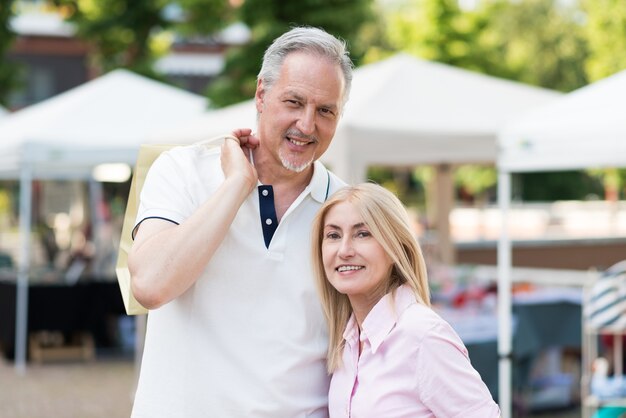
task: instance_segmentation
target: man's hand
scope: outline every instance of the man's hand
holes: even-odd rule
[[[258,175],[256,170],[251,161],[251,153],[259,144],[259,139],[253,135],[251,129],[245,128],[233,130],[232,134],[234,138],[227,137],[222,146],[221,155],[221,166],[226,179],[238,179],[243,180],[244,186],[249,194],[256,185],[258,180]]]
[[[260,142],[258,138],[252,134],[252,130],[247,128],[243,128],[241,129],[237,129],[232,131],[231,135],[238,139],[241,147],[245,150],[246,148],[251,150],[256,148]],[[246,155],[248,154],[246,151]]]

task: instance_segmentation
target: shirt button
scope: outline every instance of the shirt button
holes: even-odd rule
[[[267,218],[265,222],[267,225],[271,225],[272,223],[272,219],[268,218],[268,220]]]
[[[262,189],[262,195],[264,196],[268,196],[269,193],[268,190],[264,189],[263,191]]]

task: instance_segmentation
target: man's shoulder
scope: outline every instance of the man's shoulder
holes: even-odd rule
[[[162,169],[166,169],[185,172],[189,170],[193,170],[201,167],[205,169],[208,167],[215,165],[219,166],[220,146],[201,144],[203,143],[193,143],[195,144],[176,145],[162,152],[157,159],[156,165],[161,167]]]
[[[172,159],[187,161],[194,160],[219,158],[220,152],[220,148],[218,145],[214,145],[198,142],[198,143],[179,145],[174,146],[163,153],[170,156]]]

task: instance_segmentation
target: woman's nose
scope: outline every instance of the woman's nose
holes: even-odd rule
[[[353,256],[354,254],[354,248],[352,244],[352,240],[348,238],[344,238],[346,239],[343,239],[340,245],[339,252],[338,251],[339,256],[344,258]]]

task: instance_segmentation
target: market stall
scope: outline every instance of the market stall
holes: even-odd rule
[[[145,78],[126,70],[116,70],[59,95],[11,114],[0,121],[0,179],[18,179],[20,186],[19,221],[20,237],[20,248],[17,266],[15,365],[17,370],[24,371],[26,362],[28,311],[28,293],[31,270],[31,244],[32,180],[80,180],[89,182],[93,200],[97,200],[101,194],[99,186],[93,175],[94,168],[105,163],[117,163],[134,164],[140,144],[148,142],[151,135],[156,131],[168,129],[200,115],[206,108],[206,99],[162,83]],[[93,218],[98,222],[97,213]]]
[[[500,392],[503,418],[511,418],[511,359],[512,347],[511,292],[512,247],[508,232],[507,217],[511,200],[511,174],[522,172],[559,171],[576,169],[621,167],[626,166],[626,126],[624,112],[626,108],[626,70],[572,92],[553,102],[534,110],[505,126],[498,136],[498,199],[504,222],[498,246],[499,351],[500,365]]]

